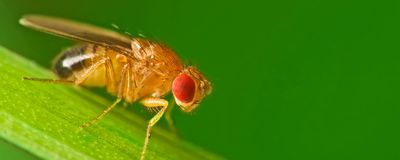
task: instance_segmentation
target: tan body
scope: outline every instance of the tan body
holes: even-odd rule
[[[150,42],[146,40],[136,40],[135,43],[138,48],[132,55],[136,58],[131,58],[112,49],[97,45],[91,44],[80,45],[69,49],[63,52],[55,62],[53,69],[59,77],[61,79],[77,82],[84,86],[96,86],[101,87],[105,86],[110,93],[116,96],[119,96],[129,103],[134,102],[145,97],[161,97],[171,90],[171,85],[175,77],[183,70],[183,66],[178,58],[173,51],[166,47],[159,44]],[[83,74],[87,72],[92,72],[88,74]],[[88,75],[83,78],[82,75]],[[65,74],[66,71],[70,74]],[[91,68],[96,67],[95,70]],[[97,62],[103,62],[100,64]]]

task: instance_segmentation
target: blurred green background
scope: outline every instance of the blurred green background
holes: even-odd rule
[[[0,44],[40,64],[44,67],[50,68],[52,59],[64,48],[70,46],[73,42],[24,28],[17,23],[22,15],[32,13],[63,17],[110,28],[112,24],[116,24],[123,30],[136,35],[140,33],[169,45],[188,63],[199,67],[214,85],[213,94],[204,101],[196,112],[190,115],[183,113],[176,108],[173,115],[180,135],[185,139],[206,149],[229,159],[400,159],[399,121],[400,107],[399,96],[400,64],[399,48],[400,36],[400,1],[323,1],[313,0],[297,1],[293,0],[275,1],[216,1],[212,0],[194,1],[89,1],[17,0],[0,0]],[[1,150],[8,153],[6,148]]]

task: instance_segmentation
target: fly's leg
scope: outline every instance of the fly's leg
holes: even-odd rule
[[[128,82],[126,81],[126,77],[128,72],[127,71],[128,68],[127,65],[125,65],[122,70],[121,78],[120,78],[118,91],[118,95],[116,101],[110,106],[104,110],[98,115],[93,119],[91,121],[87,122],[79,127],[81,128],[79,129],[83,129],[92,125],[97,122],[97,121],[101,119],[108,113],[122,100],[123,94],[123,90]],[[107,77],[107,79],[111,78],[112,77]],[[110,75],[109,73],[108,75]]]
[[[116,89],[116,85],[117,85],[115,78],[114,67],[113,69],[112,63],[110,58],[107,58],[107,61],[105,63],[106,73],[106,77],[107,91],[112,92],[110,93],[115,93]]]
[[[124,93],[128,90],[126,88],[130,87],[129,86],[129,82],[127,81],[129,76],[128,74],[129,74],[128,64],[125,64],[122,68],[121,72],[121,76],[118,82],[118,88],[117,97],[121,97],[121,98],[126,94]]]
[[[97,122],[97,121],[101,119],[115,107],[121,100],[121,98],[117,98],[115,102],[110,106],[106,109],[104,110],[98,115],[93,119],[91,121],[87,122],[79,127],[81,129],[83,129],[92,125]]]
[[[157,113],[148,123],[147,129],[146,131],[146,135],[145,139],[144,144],[141,155],[141,160],[144,160],[145,155],[149,141],[152,127],[156,124],[163,115],[165,112],[168,106],[168,101],[167,101],[164,99],[152,97],[151,97],[141,100],[140,103],[142,104],[146,107],[162,107]]]
[[[38,82],[51,83],[67,84],[74,84],[74,81],[70,80],[65,80],[61,79],[57,80],[50,79],[38,78],[27,77],[23,77],[23,80],[38,81]]]
[[[122,92],[118,93],[123,97],[125,101],[129,103],[133,101],[134,97],[138,96],[137,95],[138,90],[136,89],[138,88],[136,84],[137,80],[137,78],[134,73],[133,71],[133,67],[131,64],[127,63],[122,67],[125,68],[126,68],[124,72],[125,76],[123,78],[123,87],[119,89]],[[121,81],[120,83],[122,84]]]
[[[81,76],[77,77],[74,81],[70,80],[65,80],[61,79],[57,80],[51,79],[37,78],[23,77],[23,80],[27,80],[43,82],[50,83],[54,83],[69,84],[73,84],[78,85],[82,83],[90,74],[100,66],[104,64],[108,58],[105,58],[98,61],[86,69],[84,73],[81,74]]]

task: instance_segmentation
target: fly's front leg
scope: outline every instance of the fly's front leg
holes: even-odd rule
[[[146,107],[150,107],[148,108],[155,107],[163,107],[157,113],[148,123],[145,140],[143,148],[140,159],[143,160],[145,156],[151,133],[151,129],[159,120],[162,117],[166,110],[168,106],[168,101],[167,101],[164,99],[152,97],[148,97],[150,98],[145,98],[139,102],[142,104]]]

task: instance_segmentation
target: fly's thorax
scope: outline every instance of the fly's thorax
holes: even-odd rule
[[[137,98],[142,98],[148,96],[159,97],[164,95],[171,91],[172,82],[177,75],[182,71],[184,67],[179,58],[174,51],[165,45],[156,42],[152,42],[147,40],[141,39],[132,39],[131,45],[133,58],[132,61],[137,61],[133,63],[133,72],[136,76],[135,80],[137,84],[136,83]]]
[[[166,71],[162,69],[165,68],[160,66],[160,68],[142,68],[142,70],[135,70],[136,75],[137,87],[137,95],[136,99],[138,99],[143,98],[148,96],[155,97],[162,97],[166,94],[170,92],[171,90],[172,83],[175,77],[179,74],[179,70],[171,71]]]
[[[143,65],[146,65],[146,67],[151,68],[159,68],[163,70],[163,72],[172,72],[177,70],[181,70],[183,69],[183,65],[180,60],[179,58],[173,50],[167,46],[163,44],[142,39],[132,39],[131,44],[132,51],[131,53],[133,57]]]

